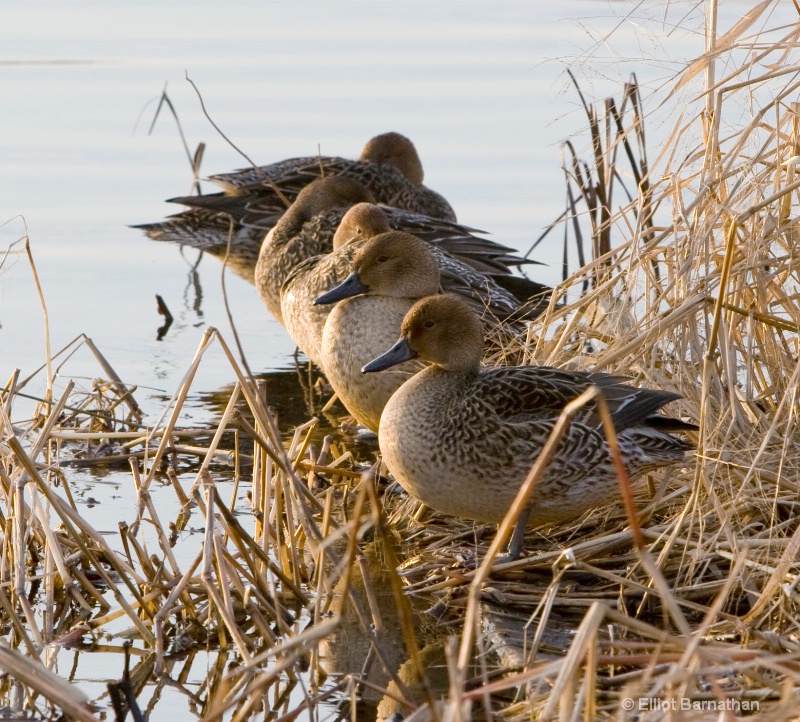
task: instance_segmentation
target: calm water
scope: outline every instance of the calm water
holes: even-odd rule
[[[162,200],[191,191],[191,171],[172,118],[162,113],[152,134],[147,133],[160,94],[166,83],[192,152],[199,141],[207,142],[203,175],[247,165],[210,127],[184,74],[195,80],[216,123],[258,163],[318,152],[355,157],[369,136],[392,129],[412,137],[425,164],[427,185],[446,195],[464,223],[492,231],[496,239],[524,250],[564,208],[564,186],[559,165],[559,143],[585,127],[584,116],[564,72],[568,64],[585,78],[583,89],[594,98],[616,91],[633,70],[648,87],[660,87],[680,61],[703,52],[695,3],[671,4],[676,16],[694,12],[679,31],[657,21],[662,3],[645,3],[637,12],[651,18],[646,30],[618,18],[631,4],[580,0],[558,2],[408,2],[399,3],[109,2],[6,2],[0,25],[0,184],[0,261],[6,247],[25,234],[24,216],[48,309],[54,351],[83,332],[93,339],[125,382],[140,386],[137,398],[153,419],[186,370],[206,326],[215,325],[231,338],[222,302],[219,262],[203,258],[196,285],[178,248],[153,242],[126,225],[158,220],[177,209]],[[0,267],[0,381],[17,366],[28,374],[45,360],[42,315],[26,257],[13,252]],[[294,344],[263,308],[253,287],[231,274],[227,279],[230,303],[251,368],[262,372],[291,367]],[[101,502],[86,513],[97,528],[115,528],[120,509],[136,503],[123,477],[79,472],[73,478],[82,496]],[[207,396],[234,380],[221,352],[207,356],[195,383],[195,422],[218,413]],[[543,244],[535,257],[551,265],[535,272],[538,279],[552,284],[560,279],[561,232]],[[100,654],[78,666],[75,676],[89,695],[99,694],[108,671]],[[79,352],[61,372],[87,385],[101,371],[87,352]],[[157,341],[156,293],[163,297],[176,319],[165,340]],[[729,26],[750,3],[728,3],[720,27]],[[121,662],[116,654],[111,662],[117,673]],[[614,45],[602,42],[614,30]],[[179,697],[174,709],[186,710]]]

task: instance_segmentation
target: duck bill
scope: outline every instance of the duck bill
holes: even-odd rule
[[[405,338],[401,338],[385,353],[366,364],[362,369],[362,373],[368,373],[381,371],[389,368],[406,361],[416,358],[418,354],[409,344]]]
[[[314,305],[321,305],[334,303],[344,299],[359,295],[367,292],[368,287],[361,282],[354,271],[344,281],[327,292],[317,297],[314,301]]]

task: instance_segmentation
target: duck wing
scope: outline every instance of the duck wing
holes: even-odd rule
[[[511,268],[528,262],[516,254],[512,248],[478,235],[486,232],[450,221],[438,219],[389,206],[381,205],[391,228],[412,234],[447,253],[481,273],[502,274],[509,274]]]
[[[662,407],[669,402],[681,398],[680,394],[667,391],[636,388],[622,382],[621,377],[602,373],[585,373],[545,367],[523,366],[482,369],[470,391],[476,401],[492,409],[499,418],[511,422],[521,422],[556,418],[567,404],[593,385],[599,387],[607,401],[615,427],[618,432],[634,426],[649,425],[648,420]],[[601,423],[595,402],[589,402],[583,410],[574,419],[598,428]]]
[[[497,284],[491,276],[481,273],[465,263],[445,252],[435,244],[431,244],[430,249],[440,269],[440,285],[443,292],[457,295],[470,305],[480,316],[490,323],[496,323],[513,315],[520,307],[519,301],[510,293]]]
[[[309,156],[289,159],[255,168],[251,167],[239,169],[226,173],[211,175],[208,179],[223,187],[227,194],[235,194],[255,190],[270,192],[270,180],[284,192],[298,192],[313,179],[326,175],[338,175],[356,162],[340,157],[318,156]]]
[[[180,204],[193,209],[204,209],[230,215],[239,224],[266,232],[274,226],[288,207],[273,188],[270,181],[278,188],[289,203],[293,202],[301,190],[314,180],[322,176],[346,174],[350,175],[359,162],[337,157],[305,157],[291,159],[258,168],[247,168],[223,174],[212,175],[208,179],[223,187],[223,192],[170,198],[167,202]]]

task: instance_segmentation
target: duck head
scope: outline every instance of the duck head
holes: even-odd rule
[[[416,299],[437,293],[439,286],[439,267],[427,244],[415,236],[399,231],[388,231],[368,240],[357,252],[353,261],[351,274],[339,285],[314,300],[315,305],[331,303],[360,294],[369,293],[380,296]]]
[[[366,239],[391,230],[385,214],[380,207],[372,203],[363,202],[352,206],[343,217],[334,235],[333,242],[334,250],[356,240]]]
[[[380,371],[415,358],[451,371],[462,372],[478,372],[483,349],[483,333],[481,323],[477,316],[463,301],[448,293],[424,298],[416,302],[406,315],[401,326],[401,337],[395,345],[385,353],[362,367],[363,373]]]
[[[338,176],[332,176],[314,180],[300,192],[291,207],[287,210],[287,214],[295,221],[299,220],[306,221],[319,214],[337,208],[348,208],[358,203],[365,202],[372,203],[375,199],[371,192],[356,181]]]
[[[368,141],[363,150],[359,159],[375,163],[388,163],[399,169],[408,180],[417,185],[422,184],[424,175],[422,164],[414,144],[406,137],[396,132],[388,132],[374,137]]]

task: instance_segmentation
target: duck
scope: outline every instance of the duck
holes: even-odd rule
[[[319,344],[320,365],[337,396],[355,420],[373,432],[378,432],[381,414],[390,397],[409,378],[423,368],[417,361],[408,361],[383,374],[363,375],[361,368],[393,343],[399,334],[403,318],[418,299],[443,291],[455,294],[478,313],[485,332],[495,341],[492,351],[510,335],[525,333],[525,321],[536,317],[546,305],[545,299],[552,289],[529,280],[528,293],[537,300],[530,303],[526,314],[522,314],[520,301],[496,283],[492,275],[479,272],[433,243],[427,243],[409,233],[390,231],[347,246],[350,273],[340,284],[315,299],[316,306],[336,303],[325,319]]]
[[[313,156],[292,158],[264,166],[209,176],[209,180],[223,187],[220,193],[171,198],[168,202],[189,206],[187,210],[174,215],[161,222],[133,225],[152,239],[193,247],[222,259],[227,256],[230,268],[248,281],[254,282],[254,271],[263,238],[277,223],[304,188],[319,177],[343,177],[356,181],[369,190],[378,202],[437,219],[456,221],[455,211],[443,196],[425,186],[423,166],[413,142],[401,133],[387,132],[371,138],[364,147],[358,159]]]
[[[315,303],[315,299],[342,281],[351,273],[354,257],[368,240],[381,234],[394,233],[394,237],[410,237],[414,243],[429,247],[426,255],[435,254],[442,268],[446,270],[448,286],[453,289],[470,283],[474,293],[480,293],[487,297],[491,294],[491,304],[496,313],[506,315],[516,312],[520,305],[516,297],[491,279],[509,276],[511,267],[518,260],[507,247],[470,234],[464,227],[369,203],[360,203],[349,209],[342,218],[333,236],[333,250],[328,254],[312,257],[296,265],[281,288],[281,315],[284,325],[296,344],[316,365],[325,370],[326,366],[321,356],[321,339],[330,306]],[[546,287],[521,277],[517,282],[527,282],[530,295]],[[407,227],[423,234],[425,241],[406,232]],[[437,286],[439,275],[438,269],[435,273]],[[399,318],[395,330],[399,329]]]
[[[390,398],[380,418],[378,441],[382,459],[394,478],[408,493],[438,511],[460,518],[497,523],[503,519],[565,406],[592,385],[599,387],[609,405],[623,461],[631,480],[662,467],[683,463],[693,444],[668,432],[696,430],[696,426],[658,413],[663,406],[682,397],[676,392],[632,387],[624,377],[541,366],[482,367],[483,329],[478,317],[464,301],[452,295],[441,294],[417,300],[402,321],[400,338],[390,349],[364,366],[363,373],[376,373],[416,359],[428,365],[403,384]],[[618,493],[617,475],[595,405],[590,404],[574,419],[515,528],[506,562],[520,556],[526,527],[558,524],[581,516],[586,511],[614,500]]]
[[[349,209],[360,203],[376,204],[371,192],[358,182],[341,176],[333,176],[315,180],[302,190],[295,201],[263,240],[254,271],[254,281],[262,300],[270,312],[282,325],[286,325],[281,306],[282,289],[289,279],[307,278],[306,272],[334,249],[334,238]],[[510,248],[490,240],[479,238],[471,233],[471,229],[445,221],[440,221],[383,205],[379,209],[385,215],[390,228],[426,228],[431,240],[441,236],[444,246],[458,248],[459,256],[476,268],[489,269],[498,274],[510,274],[510,268],[529,262],[512,253]]]
[[[314,299],[348,276],[353,257],[361,241],[392,230],[386,214],[377,204],[363,202],[352,206],[342,217],[333,235],[331,252],[311,257],[298,264],[283,284],[280,295],[281,313],[286,329],[298,348],[319,368],[324,370],[321,354],[321,344],[322,332],[329,310],[328,306],[314,305]]]
[[[345,177],[334,176],[315,180],[300,191],[295,201],[266,235],[261,245],[254,271],[254,281],[260,296],[268,310],[281,324],[285,326],[281,308],[281,288],[298,265],[310,258],[326,254],[331,251],[335,231],[347,210],[359,202],[374,202],[374,196],[361,183]]]

